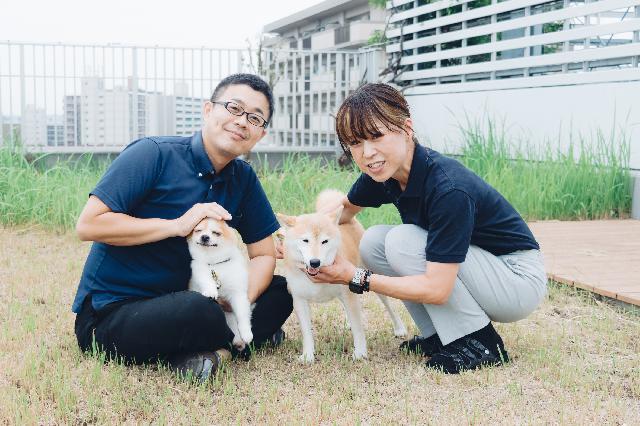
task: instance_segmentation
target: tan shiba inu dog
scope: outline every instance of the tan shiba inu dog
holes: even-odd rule
[[[295,311],[298,317],[303,337],[303,351],[299,359],[304,362],[313,362],[315,353],[309,302],[322,303],[338,298],[344,306],[354,339],[354,359],[367,358],[367,352],[360,296],[353,293],[345,285],[330,285],[313,283],[308,277],[307,273],[312,276],[317,274],[320,267],[332,264],[337,253],[357,265],[360,265],[359,245],[364,229],[356,219],[342,225],[338,225],[342,207],[328,214],[318,212],[322,206],[335,204],[345,195],[336,190],[325,190],[316,199],[316,213],[294,216],[278,215],[278,219],[283,227],[280,232],[284,240],[284,266],[289,291],[292,295]],[[402,321],[392,308],[386,296],[378,295],[390,316],[393,323],[395,336],[406,336],[406,329]]]
[[[192,258],[191,266],[192,274],[189,284],[189,290],[196,291],[206,296],[217,300],[221,298],[227,301],[232,308],[232,312],[225,312],[226,322],[234,334],[233,343],[238,349],[242,349],[253,340],[251,328],[251,309],[248,297],[248,262],[238,246],[237,236],[224,220],[217,220],[205,218],[198,224],[187,238],[189,250]]]

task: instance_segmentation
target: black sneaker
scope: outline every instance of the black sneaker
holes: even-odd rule
[[[186,379],[190,379],[199,384],[202,384],[210,380],[218,370],[222,362],[219,352],[199,352],[197,353],[179,355],[172,358],[168,361],[169,368],[182,378]]]
[[[495,366],[500,365],[509,361],[508,353],[504,348],[503,341],[490,322],[487,326],[482,329],[461,338],[445,346],[438,352],[434,354],[430,360],[426,362],[426,367],[442,371],[447,374],[458,374],[464,371],[480,368],[487,366]]]
[[[399,349],[419,354],[426,357],[430,357],[432,356],[443,348],[442,342],[437,334],[425,338],[417,335],[415,335],[412,339],[404,341],[400,344]]]

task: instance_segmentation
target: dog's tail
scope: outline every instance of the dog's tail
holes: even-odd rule
[[[326,189],[321,192],[318,196],[316,200],[316,212],[324,211],[322,212],[333,211],[332,207],[337,208],[340,204],[341,200],[344,198],[345,194],[339,190],[333,189]]]

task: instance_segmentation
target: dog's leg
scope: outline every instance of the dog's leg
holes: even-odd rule
[[[239,337],[245,344],[249,344],[253,339],[253,335],[251,329],[251,307],[246,295],[234,295],[229,302],[231,306],[237,322]],[[235,338],[234,343],[235,345]]]
[[[233,312],[224,312],[227,324],[232,332],[234,333],[234,337],[232,343],[238,350],[243,350],[245,346],[244,342],[240,336],[237,319]]]
[[[393,325],[394,335],[397,337],[403,337],[407,336],[407,331],[405,326],[402,320],[392,307],[388,297],[384,295],[378,294],[377,295],[384,306],[392,321]]]
[[[212,278],[211,272],[208,268],[201,265],[196,266],[192,264],[192,275],[189,287],[192,290],[199,292],[205,296],[218,300],[219,294],[216,282]]]
[[[352,332],[354,343],[354,349],[353,358],[357,360],[358,359],[367,358],[367,353],[366,340],[363,322],[363,313],[360,301],[356,295],[351,293],[345,293],[345,296],[340,298],[343,304]]]
[[[302,335],[302,339],[303,351],[299,358],[301,362],[309,363],[314,361],[314,341],[312,327],[310,307],[308,301],[304,299],[296,297],[293,297],[293,302],[295,311],[298,318]]]

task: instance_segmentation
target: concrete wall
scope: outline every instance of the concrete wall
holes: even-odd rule
[[[612,129],[624,130],[631,142],[630,168],[640,170],[640,80],[626,82],[604,83],[453,93],[425,94],[412,95],[409,90],[407,95],[411,108],[415,128],[422,140],[437,149],[453,152],[460,146],[461,136],[457,124],[466,125],[465,113],[472,122],[479,120],[485,124],[487,115],[498,122],[504,122],[510,139],[516,141],[525,139],[537,144],[557,143],[559,138],[565,147],[572,133],[575,142],[580,134],[586,140],[592,139],[594,133],[600,130],[608,137]]]

